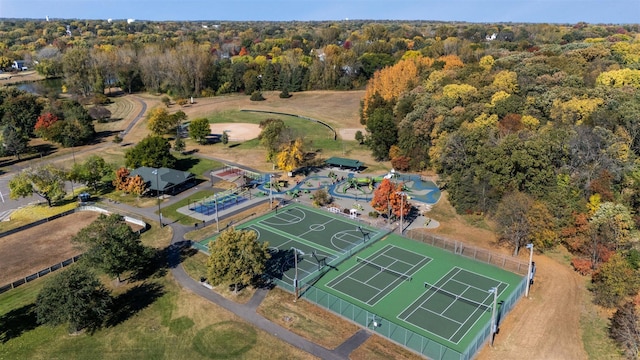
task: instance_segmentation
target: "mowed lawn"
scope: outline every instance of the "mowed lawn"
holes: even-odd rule
[[[273,359],[313,359],[313,357],[246,323],[231,313],[189,292],[182,290],[169,276],[139,284],[135,291],[129,292],[131,285],[116,289],[115,293],[141,297],[132,309],[125,309],[120,322],[91,334],[84,333],[69,335],[66,326],[53,327],[37,325],[34,310],[34,301],[46,278],[35,281],[0,296],[0,359],[216,359],[220,358]],[[140,307],[139,311],[134,311],[135,307]]]

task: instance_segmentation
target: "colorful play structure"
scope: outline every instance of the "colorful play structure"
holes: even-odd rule
[[[419,174],[401,174],[392,170],[386,174],[377,176],[367,176],[359,177],[352,173],[346,173],[340,176],[333,171],[329,171],[327,175],[314,174],[305,178],[291,187],[287,180],[273,179],[267,174],[262,177],[262,183],[257,186],[263,196],[269,194],[290,196],[296,198],[305,194],[312,196],[311,192],[322,188],[328,191],[330,195],[340,198],[346,198],[358,201],[368,201],[372,199],[374,190],[385,178],[403,184],[403,190],[412,200],[428,204],[435,204],[440,196],[440,191],[437,185],[431,181],[422,179]]]

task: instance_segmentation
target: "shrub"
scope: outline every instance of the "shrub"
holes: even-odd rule
[[[261,92],[259,91],[254,91],[251,95],[250,100],[253,101],[262,101],[266,100],[263,96]]]
[[[183,106],[187,105],[188,101],[187,99],[183,98],[178,98],[180,99],[176,99],[176,104],[179,104],[177,105]]]
[[[575,270],[576,271],[582,275],[587,275],[591,273],[592,271],[592,262],[588,259],[576,258],[571,259],[571,263]]]
[[[121,143],[123,141],[122,137],[118,136],[120,135],[115,135],[115,136],[112,141],[117,144]]]
[[[166,95],[161,97],[161,102],[167,107],[169,107],[171,102],[170,98]]]
[[[92,119],[96,120],[101,123],[106,122],[111,116],[111,111],[104,107],[99,105],[96,105],[88,110],[89,114],[90,115]]]
[[[289,93],[287,88],[284,88],[280,94],[279,95],[280,98],[290,98],[292,95]]]
[[[378,218],[380,214],[379,213],[375,211],[372,211],[368,213],[368,216],[372,218]]]
[[[91,100],[91,102],[95,105],[103,105],[111,103],[111,101],[106,95],[102,94],[95,94]]]
[[[313,195],[313,203],[315,206],[319,206],[319,207],[327,205],[332,202],[332,199],[329,193],[324,189],[318,189]]]

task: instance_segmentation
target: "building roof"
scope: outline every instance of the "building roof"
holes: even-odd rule
[[[357,169],[363,166],[365,164],[364,163],[358,160],[345,158],[335,157],[331,157],[324,162],[328,165],[353,168]]]
[[[148,190],[159,191],[166,191],[172,187],[183,183],[195,177],[193,173],[166,168],[140,167],[130,172],[130,176],[140,175],[145,182],[149,183]],[[157,169],[157,175],[155,174]]]

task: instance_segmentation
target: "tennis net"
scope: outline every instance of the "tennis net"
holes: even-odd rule
[[[377,269],[381,272],[385,272],[390,273],[399,277],[407,281],[411,281],[412,277],[411,276],[406,274],[389,268],[370,261],[356,256],[356,260],[358,263],[362,263],[375,268]]]
[[[449,291],[435,285],[430,284],[426,282],[424,284],[427,289],[440,293],[449,297],[456,301],[460,301],[476,307],[481,309],[484,311],[489,312],[492,310],[492,306],[483,303],[478,301],[469,299],[462,296]]]

